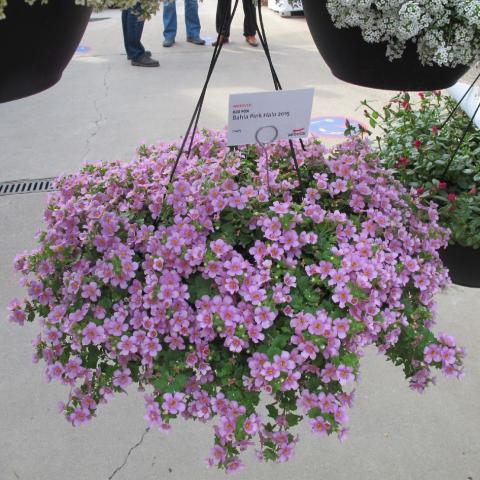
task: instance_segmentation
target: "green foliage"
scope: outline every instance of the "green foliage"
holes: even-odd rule
[[[142,10],[138,12],[142,18],[149,18],[157,12],[162,0],[74,0],[76,4],[89,7],[97,11],[109,8],[120,8],[124,9],[129,8],[133,8],[139,2]],[[5,8],[9,2],[16,1],[14,0],[0,0],[0,20],[5,19]],[[47,4],[49,0],[24,0],[27,4],[32,5],[36,3]],[[166,4],[174,0],[163,0]]]
[[[433,201],[438,204],[441,223],[452,230],[451,243],[480,248],[480,196],[478,192],[480,185],[480,131],[474,126],[470,127],[465,139],[461,141],[464,132],[468,127],[470,119],[459,107],[446,124],[442,126],[456,106],[456,102],[450,97],[439,92],[427,92],[419,94],[419,100],[415,101],[409,93],[401,93],[392,98],[388,104],[384,106],[381,112],[376,110],[366,101],[361,102],[365,109],[364,113],[372,128],[377,128],[380,133],[376,138],[379,147],[381,159],[385,166],[395,170],[397,178],[406,186],[417,191],[426,203]]]
[[[190,297],[190,301],[193,303],[205,295],[211,295],[213,288],[213,284],[212,280],[203,278],[203,276],[199,273],[190,277],[188,284],[189,291]]]

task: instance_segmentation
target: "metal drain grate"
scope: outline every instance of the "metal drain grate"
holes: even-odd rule
[[[2,182],[0,182],[0,196],[33,193],[49,192],[54,190],[53,183],[54,178],[41,178],[43,179],[17,180]]]

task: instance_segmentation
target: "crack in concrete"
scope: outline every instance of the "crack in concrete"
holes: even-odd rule
[[[94,128],[91,134],[87,137],[85,145],[85,149],[83,159],[85,159],[90,152],[90,147],[91,143],[94,138],[98,134],[101,127],[106,121],[106,118],[103,113],[100,109],[98,105],[100,101],[104,100],[108,97],[109,93],[109,88],[107,78],[112,68],[112,63],[109,62],[104,74],[103,81],[103,89],[104,93],[102,97],[94,100],[94,107],[96,115],[96,119],[94,121]]]
[[[140,440],[134,445],[131,447],[126,456],[123,462],[120,466],[116,468],[108,478],[108,480],[112,480],[115,475],[121,470],[125,467],[132,452],[142,444],[146,435],[149,431],[151,429],[147,428],[146,428],[142,435]]]

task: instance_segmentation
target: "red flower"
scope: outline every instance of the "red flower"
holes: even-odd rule
[[[408,100],[404,100],[402,103],[402,107],[407,110],[411,109],[410,108],[410,104]]]
[[[470,189],[469,193],[473,195],[476,195],[478,191],[477,187],[475,186],[474,186]]]
[[[409,163],[409,159],[407,157],[401,156],[398,161],[397,163],[397,167],[402,166],[407,166]]]
[[[423,100],[425,97],[425,93],[423,92],[418,92],[418,96]]]
[[[456,200],[456,195],[453,193],[449,193],[447,197],[450,202],[452,202]]]
[[[417,194],[420,195],[425,192],[425,188],[423,187],[418,187],[417,190]]]
[[[433,125],[432,128],[432,135],[435,136],[438,134],[439,129],[437,125]]]
[[[440,189],[444,189],[447,188],[447,183],[445,182],[439,182],[438,188]]]
[[[422,141],[418,139],[414,141],[414,144],[415,148],[420,149],[422,146]]]

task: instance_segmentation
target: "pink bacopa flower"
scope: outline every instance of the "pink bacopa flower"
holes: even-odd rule
[[[91,418],[91,415],[89,410],[85,408],[76,407],[74,410],[69,416],[70,421],[71,421],[74,426],[78,426],[88,422]]]
[[[212,450],[211,453],[211,457],[210,455],[209,460],[211,460],[212,465],[217,465],[224,462],[227,454],[226,449],[219,445],[215,445]]]
[[[83,329],[82,334],[83,337],[82,342],[83,345],[90,345],[88,344],[98,345],[105,340],[104,328],[101,326],[97,326],[94,322],[89,322],[87,326]]]
[[[13,299],[10,303],[8,307],[9,314],[8,317],[9,321],[16,323],[20,325],[23,325],[27,317],[25,312],[21,303],[18,299]]]
[[[96,302],[98,298],[99,298],[101,294],[101,290],[100,290],[95,282],[91,282],[87,284],[82,286],[82,292],[81,294],[82,298],[87,299],[93,302]]]
[[[125,389],[132,383],[132,379],[130,375],[131,373],[130,369],[126,368],[121,370],[116,370],[113,375],[113,385],[120,388]]]
[[[380,164],[369,142],[352,137],[332,151],[312,140],[297,156],[304,189],[299,188],[288,142],[278,142],[261,149],[251,146],[230,150],[223,133],[208,131],[194,135],[192,155],[181,157],[171,183],[170,177],[179,146],[176,142],[141,146],[133,163],[89,164],[81,172],[58,179],[56,191],[49,196],[45,217],[46,229],[38,235],[39,248],[16,257],[15,267],[30,298],[23,301],[15,299],[8,306],[8,319],[21,325],[38,317],[41,331],[33,342],[34,362],[45,361],[47,381],[56,380],[69,387],[70,396],[61,409],[72,424],[81,425],[95,416],[98,407],[133,384],[145,393],[145,422],[168,433],[175,417],[206,422],[214,417],[214,446],[206,463],[232,473],[241,469],[240,454],[257,444],[259,460],[289,461],[299,438],[291,429],[300,422],[309,422],[314,435],[336,434],[341,441],[347,436],[348,410],[354,404],[351,384],[357,380],[363,348],[373,344],[384,354],[411,372],[410,387],[420,392],[434,382],[433,370],[437,369],[450,378],[462,378],[465,352],[450,335],[429,333],[435,318],[434,297],[448,281],[437,251],[448,244],[448,232],[438,225],[438,210],[405,190]]]
[[[175,394],[167,393],[163,397],[162,409],[166,412],[170,414],[175,415],[184,411],[185,411],[186,406],[184,402],[184,395],[178,392],[174,393]]]
[[[312,432],[316,435],[321,436],[326,436],[331,426],[329,422],[325,420],[322,416],[320,416],[309,421],[311,428]]]
[[[49,322],[53,324],[57,324],[61,323],[65,316],[67,310],[65,306],[61,305],[54,307],[50,312],[48,316],[48,318]]]
[[[118,344],[118,348],[120,352],[120,355],[122,355],[126,356],[130,354],[136,353],[138,350],[138,348],[133,337],[130,337],[124,334],[121,338],[120,342]]]
[[[266,379],[265,380],[269,382],[276,378],[280,377],[280,369],[277,364],[266,361],[263,365],[261,372],[262,376]]]
[[[67,377],[73,380],[80,376],[82,374],[83,370],[83,369],[81,365],[81,360],[77,358],[71,358],[73,359],[69,360],[65,366],[65,372]]]
[[[339,304],[340,308],[344,308],[347,302],[350,302],[352,298],[350,291],[347,287],[339,287],[341,288],[336,288],[335,293],[332,297],[333,301]]]
[[[340,384],[343,385],[347,384],[348,382],[353,381],[355,377],[353,374],[353,369],[350,367],[340,364],[337,369],[336,372],[336,377]]]
[[[57,380],[61,379],[64,372],[65,371],[63,365],[59,362],[55,362],[54,364],[49,366],[48,371],[48,375],[52,378]]]

